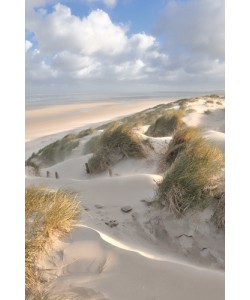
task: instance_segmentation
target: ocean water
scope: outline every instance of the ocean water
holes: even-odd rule
[[[81,94],[54,94],[26,95],[25,99],[25,103],[26,109],[28,109],[46,106],[52,105],[69,104],[84,103],[104,101],[108,100],[125,102],[129,101],[146,99],[159,98],[163,98],[166,100],[172,101],[183,98],[193,97],[212,94],[216,92],[157,92],[153,93],[142,94],[144,93],[136,94],[116,95],[104,96],[100,96]]]

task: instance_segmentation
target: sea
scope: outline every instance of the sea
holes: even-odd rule
[[[53,105],[72,104],[83,103],[111,101],[118,101],[123,102],[155,99],[164,98],[165,101],[174,101],[180,99],[207,95],[214,94],[219,94],[224,93],[223,91],[195,92],[172,91],[170,92],[156,92],[144,94],[145,93],[138,93],[118,95],[99,95],[75,94],[46,94],[26,95],[25,100],[25,104],[26,110],[47,106]]]

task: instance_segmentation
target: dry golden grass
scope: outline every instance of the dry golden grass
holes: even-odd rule
[[[81,300],[82,298],[78,296],[65,295],[63,296],[50,296],[46,293],[41,293],[40,295],[32,296],[30,296],[26,297],[26,300]]]
[[[93,153],[97,151],[98,147],[99,136],[94,136],[92,137],[86,142],[84,146],[83,153],[85,155],[91,153]]]
[[[214,211],[213,219],[217,228],[221,229],[225,229],[225,185],[222,185],[222,186],[216,194],[214,198],[216,199],[216,204],[215,213]]]
[[[71,230],[75,222],[75,219],[79,212],[79,206],[75,199],[76,195],[72,193],[60,190],[54,191],[48,189],[44,187],[29,186],[25,192],[25,270],[26,292],[29,297],[39,297],[36,299],[42,299],[43,289],[43,282],[41,273],[37,266],[38,261],[52,245],[53,241],[67,233]]]
[[[90,171],[92,173],[96,173],[101,172],[106,170],[116,163],[124,158],[134,157],[135,158],[141,158],[146,157],[146,146],[143,140],[139,136],[131,127],[126,124],[122,124],[118,122],[114,122],[108,129],[106,129],[103,133],[98,140],[98,144],[96,146],[97,151],[93,155],[88,162]]]
[[[162,116],[158,118],[154,124],[150,126],[146,134],[147,135],[155,137],[162,137],[172,135],[174,131],[180,128],[184,125],[182,118],[184,116],[184,112],[180,110],[172,112],[167,112]]]
[[[188,143],[197,139],[201,138],[201,131],[199,128],[195,127],[189,127],[185,128],[182,128],[178,130],[176,130],[171,141],[168,146],[167,150],[162,156],[160,160],[159,167],[159,171],[162,172],[166,170],[166,168],[172,164],[178,155],[180,153],[187,147]]]
[[[224,156],[218,148],[208,143],[207,139],[201,138],[188,144],[185,150],[180,153],[166,174],[157,192],[157,200],[168,207],[170,211],[174,213],[178,216],[184,215],[186,211],[190,209],[201,209],[205,207],[209,204],[210,194],[215,187],[220,183],[222,179],[221,175],[224,162]]]

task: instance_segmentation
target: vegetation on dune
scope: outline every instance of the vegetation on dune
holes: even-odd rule
[[[128,123],[133,127],[147,125],[152,125],[158,118],[162,116],[166,113],[171,111],[173,107],[179,105],[180,110],[184,111],[186,112],[188,104],[198,101],[196,100],[201,98],[200,97],[197,97],[193,98],[187,98],[176,100],[176,101],[164,104],[160,104],[153,107],[145,110],[120,119],[120,122],[124,123]],[[105,124],[98,127],[97,129],[105,129],[109,127],[113,122],[112,122]],[[207,96],[204,98],[208,98],[211,96]],[[218,98],[220,98],[219,95]]]
[[[212,113],[212,111],[208,109],[209,110],[203,111],[205,112],[203,113],[208,115]]]
[[[125,117],[119,120],[120,122],[124,124],[128,123],[132,127],[137,127],[146,125],[150,125],[154,123],[158,117],[164,114],[169,110],[175,105],[174,102],[169,102],[171,103],[157,105],[151,108],[131,115],[127,117]],[[99,126],[97,129],[106,129],[114,123],[112,122]]]
[[[26,165],[30,165],[35,164],[38,166],[49,166],[53,164],[61,161],[71,154],[72,150],[79,146],[79,141],[76,136],[77,135],[71,134],[66,136],[60,140],[58,140],[48,145],[41,149],[36,153],[32,155],[29,159],[26,160]]]
[[[207,99],[206,104],[213,104],[214,102],[214,100],[208,100]]]
[[[67,135],[60,139],[40,149],[37,153],[33,153],[31,157],[25,161],[25,165],[33,167],[37,175],[38,174],[38,170],[40,166],[50,166],[61,161],[62,161],[70,155],[74,149],[78,147],[80,143],[80,139],[92,134],[96,132],[96,129],[88,128],[89,129],[83,130],[76,134],[72,133]]]
[[[62,296],[52,296],[48,295],[48,293],[47,292],[43,292],[38,295],[34,296],[33,295],[26,297],[26,300],[78,300],[83,299],[78,297],[80,296],[65,295],[65,294]]]
[[[78,138],[82,138],[92,134],[96,133],[96,129],[90,128],[83,130],[78,133],[76,137]]]
[[[196,127],[189,127],[185,128],[182,128],[176,131],[175,132],[172,139],[169,144],[167,150],[162,156],[160,160],[160,171],[165,171],[167,167],[171,165],[175,160],[178,155],[179,154],[184,150],[185,150],[188,144],[189,143],[201,138],[201,129],[200,129]]]
[[[60,190],[55,191],[49,190],[44,187],[29,186],[25,192],[25,284],[27,297],[31,297],[31,299],[42,299],[43,289],[42,276],[37,265],[39,259],[51,246],[55,238],[58,238],[69,232],[74,224],[75,219],[79,212],[79,206],[75,199],[75,194]]]
[[[119,161],[124,158],[133,157],[137,158],[141,158],[146,157],[146,147],[143,140],[139,136],[131,127],[126,124],[122,124],[118,122],[115,122],[107,129],[103,132],[98,140],[98,147],[96,147],[97,150],[88,162],[89,168],[91,173],[97,173],[106,170]]]
[[[225,229],[225,185],[223,181],[223,184],[219,187],[217,192],[216,192],[214,197],[216,201],[216,206],[215,211],[213,217],[214,222],[218,229]]]
[[[207,97],[214,98],[220,98],[220,96],[216,94],[212,94]]]
[[[26,167],[31,167],[34,172],[34,175],[39,176],[40,174],[39,166],[34,162],[30,159],[28,159],[27,161],[26,159],[25,166]]]
[[[79,139],[78,141],[76,135],[72,134],[70,134],[59,140],[45,147],[38,151],[38,155],[40,160],[45,164],[48,165],[53,163],[56,162],[64,160],[71,152],[71,151],[79,145]]]
[[[183,115],[183,111],[178,110],[178,111],[171,112],[167,112],[162,116],[158,118],[154,124],[149,127],[147,133],[146,131],[146,135],[152,136],[155,137],[161,137],[168,136],[172,135],[174,131],[184,126],[184,123],[182,119]]]
[[[219,148],[213,146],[204,138],[199,138],[187,144],[186,149],[179,153],[173,164],[167,172],[162,182],[159,186],[157,193],[157,200],[178,216],[185,214],[189,209],[199,209],[203,208],[210,203],[209,196],[212,191],[221,180],[221,171],[224,164],[224,157]]]
[[[186,109],[186,111],[185,112],[189,114],[190,113],[195,113],[198,111],[196,109],[190,108],[191,109]]]
[[[99,140],[100,137],[98,136],[94,136],[88,140],[85,144],[84,146],[83,153],[85,155],[87,154],[96,152],[98,148],[97,149]]]

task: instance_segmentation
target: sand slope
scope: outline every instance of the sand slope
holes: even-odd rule
[[[83,155],[79,148],[74,155],[63,161],[52,166],[41,169],[39,178],[30,173],[26,173],[26,185],[45,185],[53,189],[61,188],[76,191],[82,210],[76,227],[68,236],[57,242],[51,254],[40,261],[40,268],[45,269],[44,276],[50,283],[48,291],[50,295],[70,295],[75,296],[79,299],[112,299],[116,300],[131,299],[143,300],[148,299],[192,300],[209,299],[224,300],[224,251],[224,232],[218,230],[209,222],[213,212],[211,206],[199,213],[191,213],[180,219],[176,219],[165,210],[161,210],[151,204],[158,184],[162,180],[162,176],[157,172],[160,155],[166,148],[172,137],[149,138],[153,149],[147,159],[129,159],[121,161],[112,168],[113,176],[109,176],[108,171],[94,176],[86,174],[84,165],[93,154]],[[202,134],[224,150],[224,111],[221,105],[214,104],[209,107],[213,113],[204,114],[208,104],[205,99],[200,99],[191,106],[198,111],[187,115],[184,121],[190,126],[198,125],[206,129]],[[30,153],[34,149],[48,142],[47,138],[29,142],[26,150]],[[132,210],[126,213],[120,209],[125,206],[130,206]],[[146,126],[139,134],[145,137]],[[54,174],[57,170],[60,179],[55,179]],[[45,178],[48,170],[51,177]]]

